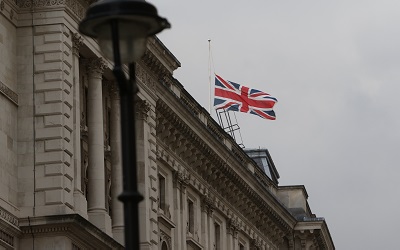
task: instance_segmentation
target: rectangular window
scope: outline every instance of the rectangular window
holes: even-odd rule
[[[215,242],[215,250],[221,250],[221,228],[219,224],[217,223],[214,224]]]
[[[239,243],[239,250],[245,250],[245,248],[243,244]]]
[[[192,200],[188,199],[187,201],[188,217],[188,230],[192,235],[194,232],[194,204]]]
[[[166,204],[166,184],[164,176],[158,174],[159,184],[159,208],[163,210],[165,210]]]

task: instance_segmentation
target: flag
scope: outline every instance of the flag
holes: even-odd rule
[[[216,110],[220,109],[224,109],[228,111],[237,111],[254,114],[266,119],[275,120],[276,118],[275,113],[272,108],[277,101],[277,99],[264,92],[254,89],[229,81],[225,80],[219,76],[215,74],[215,85],[214,106]]]

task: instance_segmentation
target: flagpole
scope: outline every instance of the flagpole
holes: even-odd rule
[[[208,63],[209,79],[209,93],[208,110],[209,114],[211,115],[211,39],[208,39],[209,47],[209,54]]]

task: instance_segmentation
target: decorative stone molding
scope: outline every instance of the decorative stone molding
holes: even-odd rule
[[[2,208],[1,206],[0,208],[0,218],[1,218],[13,225],[17,227],[19,226],[18,219],[18,218]]]
[[[260,250],[262,246],[262,244],[260,240],[256,239],[252,239],[250,245],[250,249],[253,250]]]
[[[42,237],[48,235],[61,234],[66,237],[73,238],[74,240],[74,244],[81,247],[81,249],[113,249],[120,250],[124,249],[123,246],[114,239],[85,219],[77,214],[67,214],[63,215],[59,215],[30,218],[30,226],[27,218],[23,218],[20,222],[20,228],[23,234],[29,237],[30,235],[34,234],[35,236]]]
[[[160,61],[153,53],[148,50],[146,50],[146,51],[142,58],[141,57],[141,62],[145,65],[153,72],[155,72],[160,76],[168,73],[168,71],[165,67]]]
[[[168,249],[172,249],[171,241],[171,237],[163,231],[161,229],[159,233],[160,235],[160,243],[161,247],[164,241],[167,245]]]
[[[0,241],[1,241],[11,246],[14,246],[14,237],[11,235],[2,230],[0,230]]]
[[[73,49],[73,54],[79,57],[79,50],[82,44],[83,44],[83,40],[82,36],[81,36],[77,33],[73,33],[72,37]]]
[[[227,221],[227,225],[226,223],[227,228],[227,232],[232,235],[236,238],[237,236],[238,231],[240,227],[239,221],[238,220],[233,218],[229,218]]]
[[[18,95],[4,84],[0,81],[0,93],[2,94],[12,102],[16,105],[18,105]]]
[[[0,10],[3,11],[5,7],[4,1],[5,0],[1,1],[0,6]]]
[[[64,6],[69,8],[75,15],[81,19],[85,16],[86,11],[88,7],[91,3],[95,2],[95,0],[79,0],[81,1],[73,0],[49,0],[45,1],[41,0],[15,0],[16,5],[20,8],[25,9],[35,7],[33,8],[54,7],[62,7]]]
[[[79,1],[75,0],[64,0],[65,3],[66,6],[77,16],[82,19],[85,16],[87,8],[90,7],[88,6],[97,0],[83,0]],[[59,2],[63,1],[63,0],[58,0]]]
[[[213,212],[215,208],[213,199],[212,197],[208,195],[204,195],[202,199],[202,210],[206,212],[207,214],[211,215]]]
[[[149,74],[147,72],[141,65],[137,64],[136,63],[136,68],[135,73],[136,71],[136,77],[143,83],[153,91],[155,92],[156,86],[156,82],[153,77]]]
[[[83,111],[81,114],[81,124],[80,128],[81,136],[86,139],[88,138],[88,127],[84,124],[86,123],[85,119],[85,115]]]
[[[184,172],[180,170],[181,171],[175,171],[174,174],[174,180],[175,184],[179,187],[186,188],[186,187],[189,183],[190,177]]]
[[[151,107],[151,106],[147,101],[138,99],[136,100],[135,101],[135,107],[137,118],[141,119],[142,120],[146,120],[148,116],[148,113]]]
[[[84,60],[84,64],[88,70],[89,76],[89,78],[92,73],[92,76],[99,78],[101,78],[103,73],[107,66],[107,65],[104,59],[102,58],[90,58]]]

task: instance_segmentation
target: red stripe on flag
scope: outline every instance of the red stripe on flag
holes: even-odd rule
[[[227,81],[220,77],[221,76],[216,75],[216,79],[217,77],[219,81],[227,88],[232,89],[230,90],[235,90]]]
[[[249,106],[257,108],[271,108],[275,105],[275,101],[273,100],[254,100],[244,95],[240,95],[234,92],[223,90],[224,89],[215,88],[215,97],[219,97],[228,98],[237,101],[241,102],[246,103],[246,106]]]

